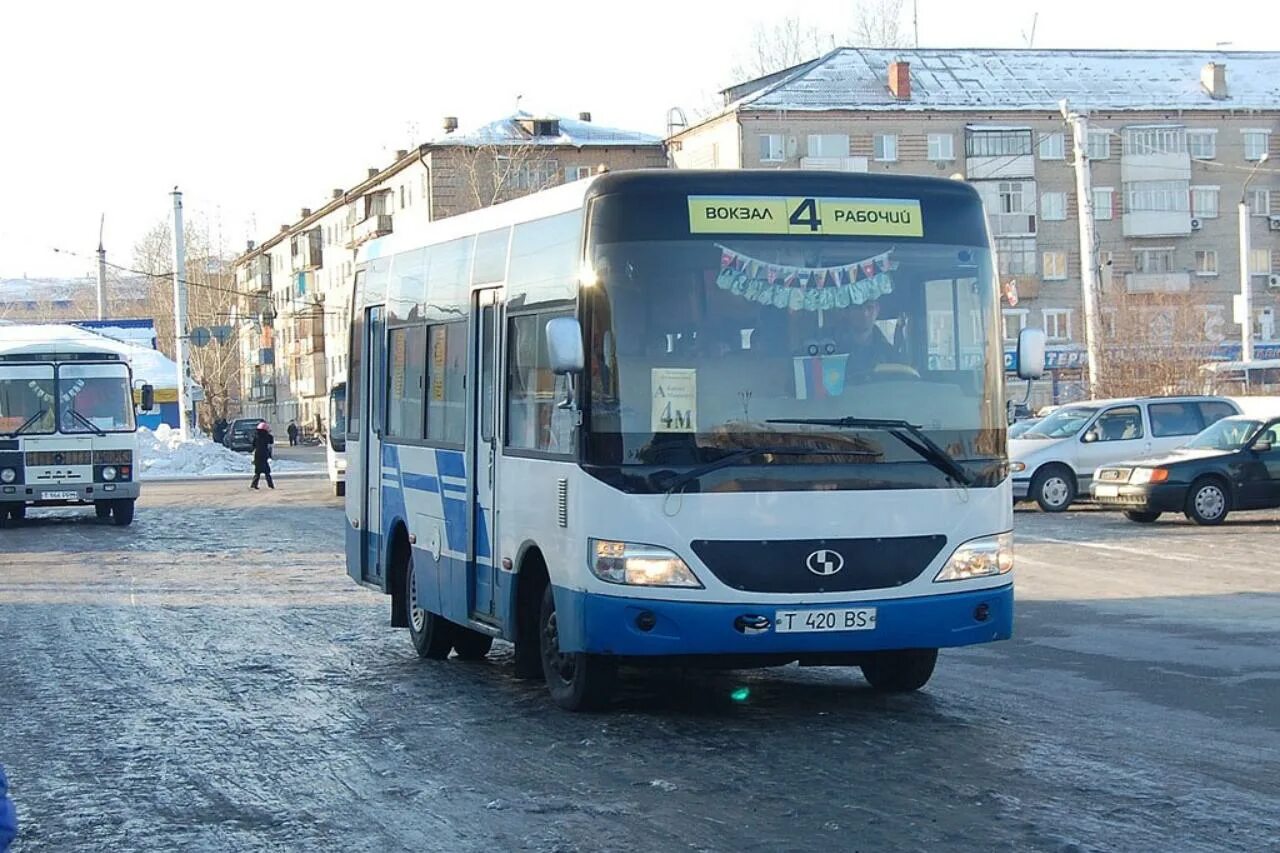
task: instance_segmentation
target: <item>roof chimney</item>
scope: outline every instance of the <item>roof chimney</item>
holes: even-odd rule
[[[311,208],[301,208],[300,219],[305,219],[311,216],[312,212]]]
[[[280,227],[280,231],[283,233],[289,231],[290,227],[290,226],[286,224],[282,224]]]
[[[891,93],[897,100],[910,100],[911,94],[909,62],[901,60],[894,60],[888,66],[888,86]]]
[[[407,149],[400,149],[396,151],[396,160],[398,161],[405,158],[409,153]]]
[[[443,120],[443,129],[446,134],[454,132],[458,129],[458,119],[454,116],[446,116]]]
[[[375,177],[379,174],[380,170],[375,167],[370,167],[367,171],[367,178],[371,179]]]
[[[335,188],[331,191],[332,193],[332,198],[335,200],[342,198],[345,194],[343,189],[339,188]]]
[[[578,117],[579,121],[588,123],[592,121],[592,114],[588,111],[582,111],[584,112],[579,112]]]
[[[247,240],[247,247],[246,251],[252,251],[256,246],[255,240]]]
[[[1211,98],[1217,100],[1227,99],[1228,95],[1226,80],[1226,68],[1225,64],[1210,62],[1202,68],[1201,79],[1202,85]]]

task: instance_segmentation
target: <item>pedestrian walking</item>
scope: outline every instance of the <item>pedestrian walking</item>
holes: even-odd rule
[[[274,490],[274,484],[269,463],[272,453],[274,438],[271,433],[269,425],[265,421],[259,423],[255,432],[253,446],[254,475],[251,484],[251,489],[258,489],[260,476],[265,476],[268,487]]]
[[[287,432],[290,446],[296,446],[298,443],[298,438],[299,430],[295,421],[291,420],[287,428]]]
[[[18,826],[16,807],[8,795],[8,782],[3,767],[0,765],[0,853],[7,851],[17,836]]]

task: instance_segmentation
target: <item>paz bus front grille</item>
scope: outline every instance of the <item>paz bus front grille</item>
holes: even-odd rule
[[[92,450],[62,450],[60,451],[27,451],[26,456],[26,463],[27,467],[50,466],[76,466],[80,465],[87,466],[92,464]]]

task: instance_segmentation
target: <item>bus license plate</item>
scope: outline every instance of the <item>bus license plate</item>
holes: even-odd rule
[[[842,608],[826,610],[799,610],[775,611],[775,629],[777,633],[800,632],[854,631],[875,630],[877,613],[876,608]]]
[[[41,500],[76,500],[80,497],[76,491],[45,491],[41,493]]]

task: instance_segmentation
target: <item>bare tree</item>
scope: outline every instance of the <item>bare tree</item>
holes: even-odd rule
[[[451,151],[449,159],[461,182],[458,209],[445,211],[442,215],[452,215],[484,207],[554,186],[562,182],[560,164],[553,149],[527,142],[516,142],[512,144],[489,144],[473,146],[460,146]]]
[[[902,25],[902,12],[903,0],[862,0],[856,8],[851,36],[854,44],[861,47],[891,48],[908,46],[907,35]]]
[[[746,49],[742,51],[732,70],[736,82],[757,79],[814,59],[842,44],[860,47],[883,48],[903,47],[907,45],[907,35],[902,23],[903,0],[861,0],[855,5],[847,27],[825,30],[794,16],[784,18],[771,25],[761,24],[756,26]]]
[[[1103,296],[1101,392],[1103,396],[1123,397],[1157,393],[1176,393],[1194,390],[1198,384],[1198,368],[1207,361],[1216,344],[1221,341],[1224,322],[1222,306],[1209,304],[1195,293],[1130,294],[1119,289]]]

